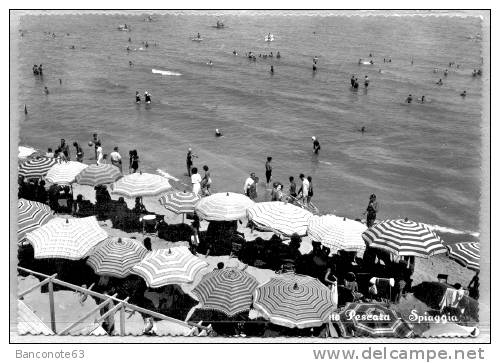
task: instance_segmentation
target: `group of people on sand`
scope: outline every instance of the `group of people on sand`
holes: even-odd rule
[[[56,159],[59,163],[71,161],[71,153],[69,145],[66,143],[65,139],[61,139],[60,143],[54,150],[50,146],[44,156]],[[97,165],[108,164],[108,154],[104,153],[101,141],[97,133],[94,133],[91,141],[87,142],[89,147],[94,147],[94,159]],[[129,151],[129,172],[136,173],[139,167],[139,157],[136,149]],[[110,163],[118,168],[123,172],[122,161],[122,157],[119,152],[119,148],[115,146],[109,156],[110,158]],[[84,151],[80,144],[76,141],[72,144],[75,149],[76,159],[77,162],[84,162]]]
[[[198,195],[207,196],[211,194],[210,189],[212,182],[210,171],[208,166],[206,165],[203,166],[204,176],[202,177],[198,172],[198,168],[193,166],[195,158],[198,158],[198,155],[194,154],[191,147],[189,147],[186,156],[187,177],[188,176],[191,178],[192,192]]]

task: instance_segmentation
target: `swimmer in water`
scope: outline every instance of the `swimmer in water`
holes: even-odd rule
[[[141,103],[141,98],[139,92],[140,91],[136,91],[136,94],[135,99],[136,103]]]
[[[364,85],[366,89],[367,88],[369,84],[369,80],[367,75],[365,75]]]
[[[129,67],[132,67],[133,66],[133,62],[131,61],[129,61]]]
[[[373,65],[374,64],[373,60],[370,60],[370,64]]]
[[[354,87],[355,81],[355,77],[353,74],[350,81],[351,83],[351,87]]]
[[[277,58],[279,58],[277,59],[281,58],[280,52],[278,50],[276,57]]]
[[[425,97],[423,94],[421,98],[421,103],[424,103],[425,101]]]
[[[270,72],[272,74],[274,74],[274,69],[273,65],[271,65]]]
[[[441,86],[442,85],[443,85],[442,79],[439,79],[438,83],[437,81],[436,84]]]
[[[315,72],[317,71],[316,63],[314,63],[312,67],[314,73]]]
[[[144,97],[145,101],[145,102],[149,104],[150,102],[151,104],[151,97],[150,92],[149,94],[146,90],[145,93]]]
[[[412,101],[412,96],[410,93],[406,100],[407,103],[411,103]]]
[[[448,71],[449,70],[445,69],[444,74],[444,76],[447,76],[448,75]]]
[[[49,94],[49,91],[46,85],[44,88],[44,92],[46,96],[47,95]]]
[[[362,59],[360,58],[358,62],[358,64],[362,64]]]
[[[220,137],[223,136],[223,133],[218,129],[215,130],[215,135],[216,137]]]
[[[200,39],[201,37],[200,33],[197,33],[197,39]]]
[[[466,91],[464,90],[460,95],[460,96],[465,97],[466,95]]]
[[[128,45],[126,49],[128,53],[129,51],[130,53],[130,48]]]
[[[211,60],[210,59],[207,63],[207,65],[212,66],[213,64]]]
[[[236,50],[233,50],[232,54],[233,52],[233,55],[237,55],[237,54]]]
[[[363,134],[366,130],[364,125],[363,127],[362,125],[361,129],[357,130],[359,131]]]
[[[354,82],[353,88],[356,89],[358,89],[359,85],[357,77]]]

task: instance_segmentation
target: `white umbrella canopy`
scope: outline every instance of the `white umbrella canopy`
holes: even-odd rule
[[[192,254],[186,246],[179,246],[166,249],[159,249],[151,252],[139,263],[132,268],[132,272],[142,277],[146,282],[149,287],[156,288],[171,284],[181,284],[193,282],[199,273],[209,265],[206,262]]]
[[[165,192],[171,188],[171,186],[166,178],[158,175],[140,172],[142,173],[134,173],[125,176],[116,182],[112,184],[111,188],[113,194],[120,195],[129,198],[148,196],[156,196]]]
[[[246,217],[247,208],[255,204],[251,199],[242,194],[228,192],[223,193],[217,193],[201,199],[195,206],[195,211],[199,218],[210,221],[229,221],[238,220]]]
[[[360,222],[345,218],[332,215],[325,215],[321,216],[314,216],[309,220],[309,224],[307,230],[307,234],[314,240],[331,249],[332,253],[339,250],[352,251],[361,253],[366,249],[366,245],[362,237],[362,233],[368,228]]]
[[[37,150],[31,147],[27,146],[18,146],[18,159],[25,159],[38,152]]]
[[[47,173],[45,179],[51,183],[56,184],[70,184],[74,182],[77,175],[83,170],[89,166],[79,162],[73,161],[64,162],[58,163],[52,166]]]
[[[264,230],[276,232],[289,236],[295,233],[305,237],[310,218],[314,215],[310,212],[293,204],[276,201],[272,202],[268,202],[256,203],[247,209],[248,218],[259,228]]]
[[[61,258],[73,260],[78,260],[86,256],[89,251],[100,242],[107,238],[107,233],[99,225],[95,217],[65,219],[63,218],[54,218],[41,227],[32,232],[26,234],[26,240],[33,246],[35,254],[35,258]]]

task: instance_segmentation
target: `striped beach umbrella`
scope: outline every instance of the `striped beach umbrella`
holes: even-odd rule
[[[427,258],[427,257],[447,252],[440,238],[425,224],[405,219],[398,220],[387,220],[373,226],[365,231],[362,236],[369,246],[383,249],[400,256],[414,256]]]
[[[19,199],[18,204],[18,243],[22,244],[26,242],[26,234],[33,231],[42,226],[52,219],[54,217],[53,212],[48,205],[41,203],[24,199]]]
[[[107,239],[100,243],[90,252],[87,262],[92,268],[97,275],[110,276],[119,278],[123,278],[131,274],[132,267],[141,262],[143,258],[147,255],[148,251],[144,246],[134,239],[112,237]]]
[[[321,244],[329,248],[334,252],[340,250],[353,251],[361,253],[367,248],[361,234],[368,228],[363,224],[353,220],[335,216],[333,215],[324,215],[322,216],[314,216],[309,220],[309,224],[307,229],[307,233],[313,241],[321,242]]]
[[[178,191],[176,192],[169,193],[159,199],[160,204],[161,204],[167,209],[173,212],[178,214],[187,213],[194,213],[196,203],[200,200],[200,197],[196,194],[192,192],[188,192],[184,191],[182,192]]]
[[[252,221],[259,229],[276,232],[288,236],[296,233],[301,236],[306,236],[309,219],[314,215],[310,212],[293,204],[277,201],[269,202],[256,203],[247,209],[248,219]]]
[[[120,172],[119,168],[111,164],[103,164],[99,165],[93,164],[82,170],[76,177],[75,180],[78,184],[82,185],[97,186],[95,185],[109,184],[113,183],[123,176],[121,172]]]
[[[35,258],[61,258],[73,260],[78,260],[84,257],[97,244],[107,238],[107,234],[99,225],[95,217],[91,216],[92,217],[67,219],[61,218],[54,218],[41,227],[32,232],[26,234],[26,240],[33,246],[35,254]]]
[[[193,255],[186,246],[179,246],[166,249],[159,249],[151,252],[139,263],[132,268],[133,273],[139,275],[144,279],[149,287],[158,288],[165,285],[189,283],[193,281],[201,270],[209,266],[206,262]]]
[[[19,172],[18,170],[19,175],[28,178],[41,178],[45,177],[45,176],[52,166],[58,162],[54,158],[44,157],[37,157],[35,158],[27,159],[19,165]]]
[[[73,161],[63,162],[54,164],[48,171],[45,179],[51,183],[56,184],[70,184],[74,182],[76,176],[83,170],[88,167],[87,165],[79,162]]]
[[[232,268],[223,268],[225,269],[216,270],[205,275],[193,291],[201,303],[203,309],[210,309],[220,311],[231,317],[239,313],[250,309],[252,302],[252,295],[258,284],[254,277],[247,272]]]
[[[458,262],[462,265],[472,270],[476,271],[480,270],[480,254],[479,243],[475,242],[463,242],[459,243],[451,244],[446,246],[449,252],[449,257],[450,257]]]
[[[381,337],[404,338],[413,337],[414,333],[408,324],[400,318],[400,316],[393,310],[376,303],[349,303],[341,313],[339,319],[336,323],[340,328],[343,336],[368,337]]]
[[[112,193],[129,198],[148,196],[155,196],[165,192],[171,188],[171,186],[166,178],[158,175],[146,173],[134,173],[125,176],[111,185]]]
[[[245,217],[247,209],[255,203],[249,198],[242,194],[229,192],[217,193],[201,199],[195,206],[195,211],[200,219],[212,221],[229,221],[238,220]]]
[[[317,327],[322,325],[327,322],[335,306],[333,302],[330,290],[317,279],[307,276],[291,274],[284,274],[279,277],[273,278],[256,289],[254,293],[254,302],[253,307],[261,313],[268,319],[275,324],[292,328],[300,328]]]

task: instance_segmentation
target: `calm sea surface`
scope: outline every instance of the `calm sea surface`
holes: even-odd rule
[[[157,15],[152,22],[144,22],[144,16],[104,15],[70,16],[23,16],[20,26],[25,32],[18,45],[20,144],[46,149],[57,145],[60,138],[83,143],[87,159],[94,152],[87,144],[93,132],[100,133],[106,154],[116,145],[120,147],[122,155],[128,157],[128,150],[137,149],[141,159],[141,170],[152,172],[159,168],[188,181],[185,172],[185,154],[190,145],[198,156],[195,166],[210,165],[215,191],[241,191],[247,174],[253,170],[263,181],[266,156],[273,156],[273,177],[287,186],[289,175],[312,175],[315,192],[313,200],[322,212],[357,218],[364,211],[370,194],[375,192],[380,204],[379,218],[407,217],[434,225],[464,231],[479,231],[481,154],[481,78],[471,76],[472,69],[481,67],[481,43],[469,38],[482,31],[479,18],[392,17],[224,16],[225,29],[214,29],[217,17],[204,15]],[[349,79],[352,74],[371,80],[368,90],[351,91]],[[153,103],[149,106],[134,104],[135,90],[151,92]],[[258,58],[255,63],[244,57],[249,50],[257,54],[281,52],[281,58]],[[311,154],[313,134],[318,137],[322,148],[318,158]],[[403,102],[410,92],[415,98],[425,95],[426,104]],[[32,65],[43,63],[43,81],[32,74]],[[358,65],[358,58],[368,59],[371,52],[375,65]],[[460,68],[452,67],[447,78],[442,73],[450,61],[460,64]],[[311,59],[318,55],[318,71],[313,76]],[[131,26],[132,32],[118,31],[117,26],[125,23]],[[214,138],[215,127],[224,130],[224,138]],[[269,32],[274,34],[274,41],[266,44],[263,37]],[[152,68],[181,75],[152,74]],[[202,34],[203,42],[191,41],[198,31]],[[141,50],[143,41],[159,44]],[[43,95],[44,85],[50,89],[50,96]],[[368,130],[364,135],[357,131],[362,125]],[[459,96],[461,90],[468,90],[466,99]],[[23,114],[23,104],[28,105],[28,117]],[[383,63],[383,57],[391,57],[392,63]],[[443,77],[443,87],[434,83]],[[44,33],[55,32],[55,39]],[[268,71],[274,65],[274,76]]]

